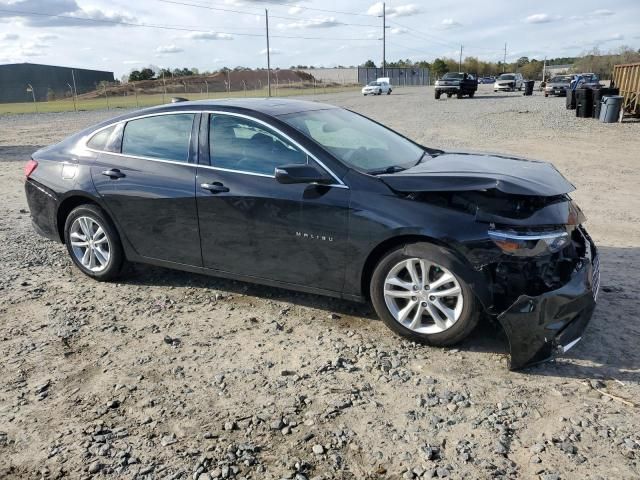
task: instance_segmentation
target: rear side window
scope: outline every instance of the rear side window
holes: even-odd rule
[[[105,151],[107,146],[111,135],[115,129],[115,125],[108,128],[102,130],[97,133],[87,142],[87,146],[92,149],[97,150]]]
[[[125,126],[122,143],[122,154],[183,162],[188,161],[190,143],[194,114],[170,114],[148,117],[130,121]]]

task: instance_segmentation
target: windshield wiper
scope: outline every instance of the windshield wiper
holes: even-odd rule
[[[414,165],[415,166],[419,165],[423,160],[425,156],[427,153],[426,149]]]
[[[396,165],[392,166],[391,166],[384,169],[369,171],[368,174],[373,175],[388,174],[395,173],[406,170],[406,169],[407,168]]]

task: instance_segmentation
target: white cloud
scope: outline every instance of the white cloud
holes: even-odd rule
[[[0,18],[19,19],[28,26],[50,27],[69,26],[113,26],[115,22],[135,22],[135,18],[118,12],[101,10],[96,8],[81,8],[75,0],[15,0],[7,3],[3,2]],[[37,12],[43,14],[42,16],[22,14],[22,12]],[[97,21],[86,21],[88,19]]]
[[[156,52],[160,54],[171,54],[183,52],[182,48],[172,44],[170,45],[159,46],[156,48]]]
[[[288,14],[293,15],[295,15],[301,13],[303,9],[301,7],[297,6],[294,6],[288,9]]]
[[[593,17],[594,16],[610,16],[616,14],[612,11],[607,9],[598,9],[592,12]]]
[[[619,33],[615,33],[608,36],[603,39],[598,40],[597,44],[598,43],[604,43],[617,41],[624,40],[625,36]]]
[[[525,23],[537,24],[548,23],[562,19],[558,16],[554,16],[544,13],[539,13],[537,14],[532,14],[525,18]]]
[[[441,27],[445,29],[448,29],[455,28],[463,25],[451,18],[446,18],[441,21]]]
[[[143,63],[142,61],[138,60],[124,60],[122,63],[126,65],[135,65]]]
[[[343,23],[338,21],[335,17],[327,17],[323,18],[308,19],[299,21],[286,24],[278,24],[278,29],[293,29],[316,28],[329,28],[342,25]]]
[[[406,28],[402,27],[393,27],[395,28],[391,28],[390,33],[396,35],[405,34],[409,32],[410,31]]]
[[[278,49],[270,48],[269,47],[269,51],[270,55],[278,55],[282,53],[282,51]],[[266,47],[265,49],[263,49],[258,53],[261,55],[266,55],[267,51]]]
[[[409,16],[414,15],[420,13],[420,9],[417,5],[413,4],[406,4],[393,7],[390,6],[386,7],[386,16],[392,18],[396,17]],[[370,15],[381,16],[383,13],[383,2],[377,2],[369,7],[366,13]]]
[[[211,32],[192,32],[188,34],[185,38],[196,40],[233,40],[234,37],[232,35],[225,33],[214,32],[210,31]]]
[[[46,33],[47,34],[40,34],[36,35],[36,39],[40,41],[45,41],[54,40],[58,38],[59,38],[58,35]]]
[[[12,33],[8,33],[0,35],[0,41],[16,40],[20,38],[18,34]]]

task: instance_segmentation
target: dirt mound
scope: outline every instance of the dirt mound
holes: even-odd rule
[[[146,80],[117,85],[107,86],[106,91],[109,96],[119,96],[131,94],[160,94],[165,92],[169,94],[180,93],[197,93],[231,91],[254,90],[263,88],[268,84],[267,69],[259,70],[237,70],[225,72],[221,71],[210,75],[198,75],[175,77],[174,76],[151,80]],[[286,69],[284,70],[272,70],[271,75],[272,86],[276,85],[280,88],[300,87],[314,81],[314,77],[305,72]],[[106,90],[100,89],[79,96],[80,98],[89,99],[104,96]]]

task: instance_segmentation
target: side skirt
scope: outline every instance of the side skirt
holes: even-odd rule
[[[341,292],[311,287],[304,285],[290,283],[258,277],[239,274],[207,268],[160,260],[135,255],[128,254],[127,257],[129,261],[136,263],[142,263],[177,270],[240,281],[273,287],[336,298],[363,303],[367,301],[363,296],[345,294]]]

